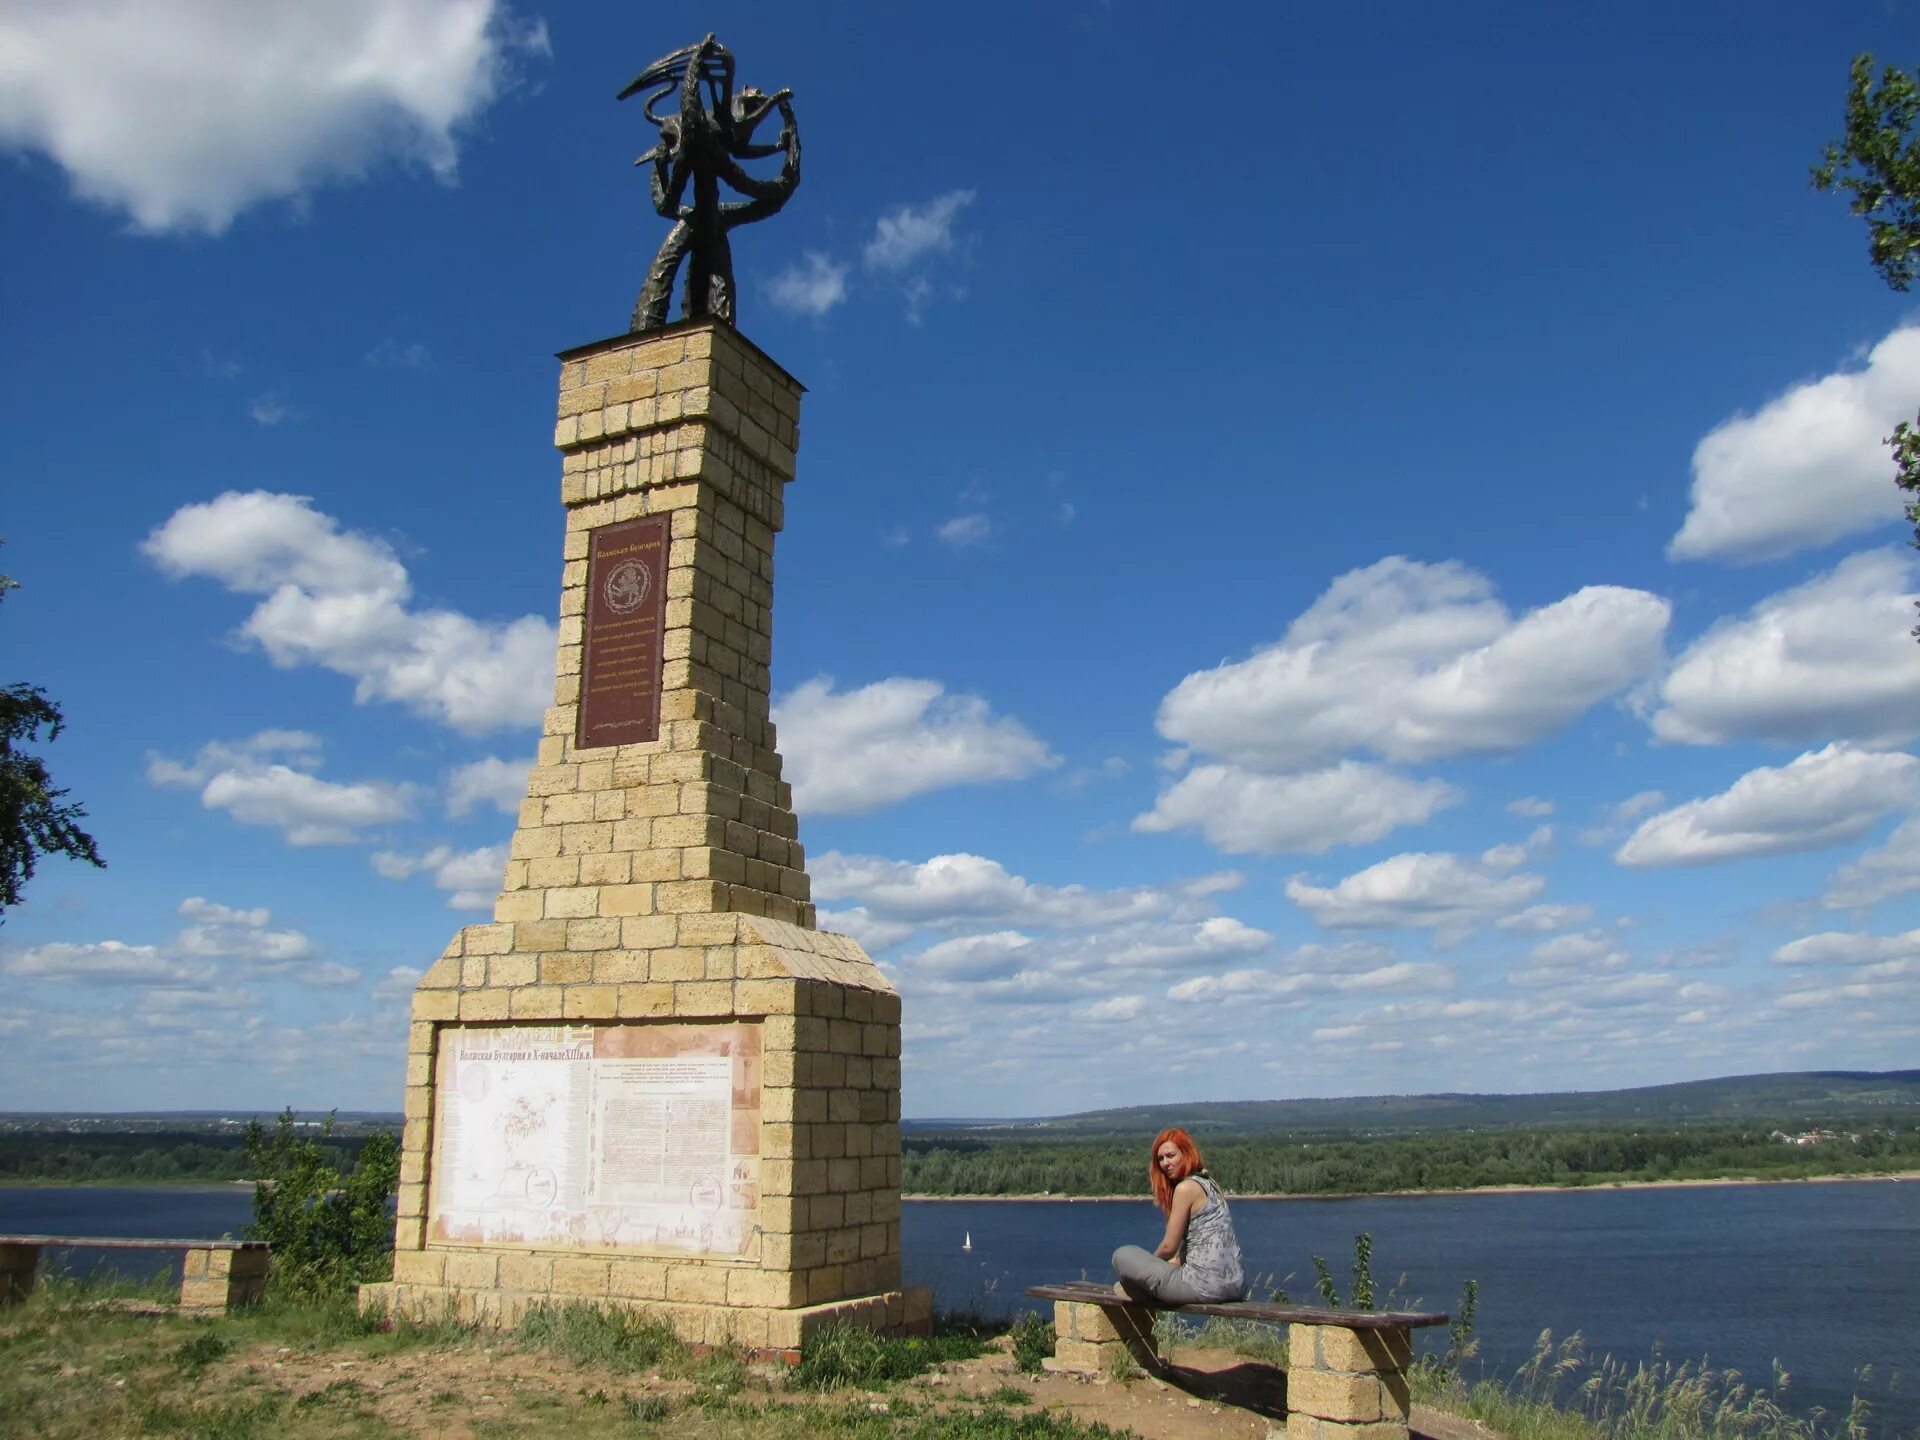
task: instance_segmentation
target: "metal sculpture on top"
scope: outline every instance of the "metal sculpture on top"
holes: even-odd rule
[[[688,269],[682,318],[709,317],[736,322],[736,290],[728,235],[733,228],[777,213],[800,183],[800,144],[788,88],[768,95],[748,86],[734,90],[734,56],[710,34],[697,44],[676,51],[649,65],[617,98],[652,91],[642,106],[647,119],[660,131],[659,143],[634,163],[651,164],[651,195],[656,212],[675,223],[651,265],[633,313],[631,332],[664,327],[677,269],[685,259]],[[740,161],[783,155],[780,174],[764,181],[745,172]],[[779,139],[771,144],[754,144],[753,132],[775,107],[783,119]],[[670,96],[678,96],[678,112],[661,116],[655,108]],[[747,199],[721,202],[721,181]]]

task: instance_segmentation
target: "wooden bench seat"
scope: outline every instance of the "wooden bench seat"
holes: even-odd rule
[[[179,1303],[181,1311],[196,1313],[221,1312],[257,1301],[264,1289],[270,1266],[270,1244],[264,1241],[22,1235],[0,1235],[0,1306],[22,1302],[33,1291],[42,1249],[177,1250],[184,1252],[183,1276]]]
[[[1107,1285],[1084,1281],[1029,1287],[1027,1295],[1054,1302],[1056,1347],[1052,1368],[1102,1375],[1125,1354],[1152,1373],[1163,1369],[1153,1331],[1154,1316],[1163,1311],[1288,1325],[1289,1355],[1284,1387],[1288,1440],[1407,1440],[1410,1397],[1405,1373],[1412,1357],[1412,1330],[1449,1323],[1446,1313],[1353,1311],[1248,1301],[1167,1305],[1138,1303]]]

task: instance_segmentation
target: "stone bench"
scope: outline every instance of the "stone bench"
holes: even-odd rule
[[[1029,1287],[1027,1295],[1054,1302],[1055,1368],[1084,1373],[1106,1373],[1123,1351],[1152,1374],[1161,1364],[1153,1332],[1154,1314],[1164,1311],[1288,1325],[1290,1359],[1286,1372],[1287,1440],[1407,1440],[1410,1401],[1406,1370],[1411,1360],[1413,1329],[1446,1324],[1450,1316],[1432,1313],[1335,1310],[1248,1301],[1167,1306],[1138,1303],[1094,1281]]]
[[[264,1241],[165,1239],[136,1239],[113,1237],[68,1237],[37,1235],[0,1235],[0,1306],[23,1302],[34,1288],[40,1253],[43,1249],[180,1250],[185,1256],[179,1306],[183,1313],[211,1314],[255,1303],[264,1289],[270,1266],[270,1244]]]

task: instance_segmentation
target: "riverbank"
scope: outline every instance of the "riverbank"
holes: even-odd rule
[[[1720,1177],[1631,1181],[1607,1181],[1584,1184],[1546,1185],[1508,1185],[1410,1190],[1296,1193],[1234,1192],[1232,1198],[1246,1200],[1304,1201],[1367,1198],[1417,1198],[1427,1196],[1496,1195],[1551,1193],[1593,1193],[1626,1190],[1655,1190],[1739,1186],[1874,1182],[1920,1182],[1920,1169],[1888,1173],[1826,1174],[1807,1176]],[[1069,1195],[1048,1193],[979,1195],[902,1194],[902,1201],[989,1203],[1086,1203],[1139,1202],[1148,1198],[1144,1190],[1135,1194]]]

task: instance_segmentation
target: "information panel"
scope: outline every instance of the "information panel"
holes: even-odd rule
[[[658,739],[663,653],[663,621],[670,528],[668,516],[658,515],[604,526],[590,533],[577,746],[589,748]]]
[[[760,1029],[756,1023],[444,1028],[440,1036],[428,1228],[430,1241],[614,1252],[740,1256],[754,1251],[759,1179]]]

